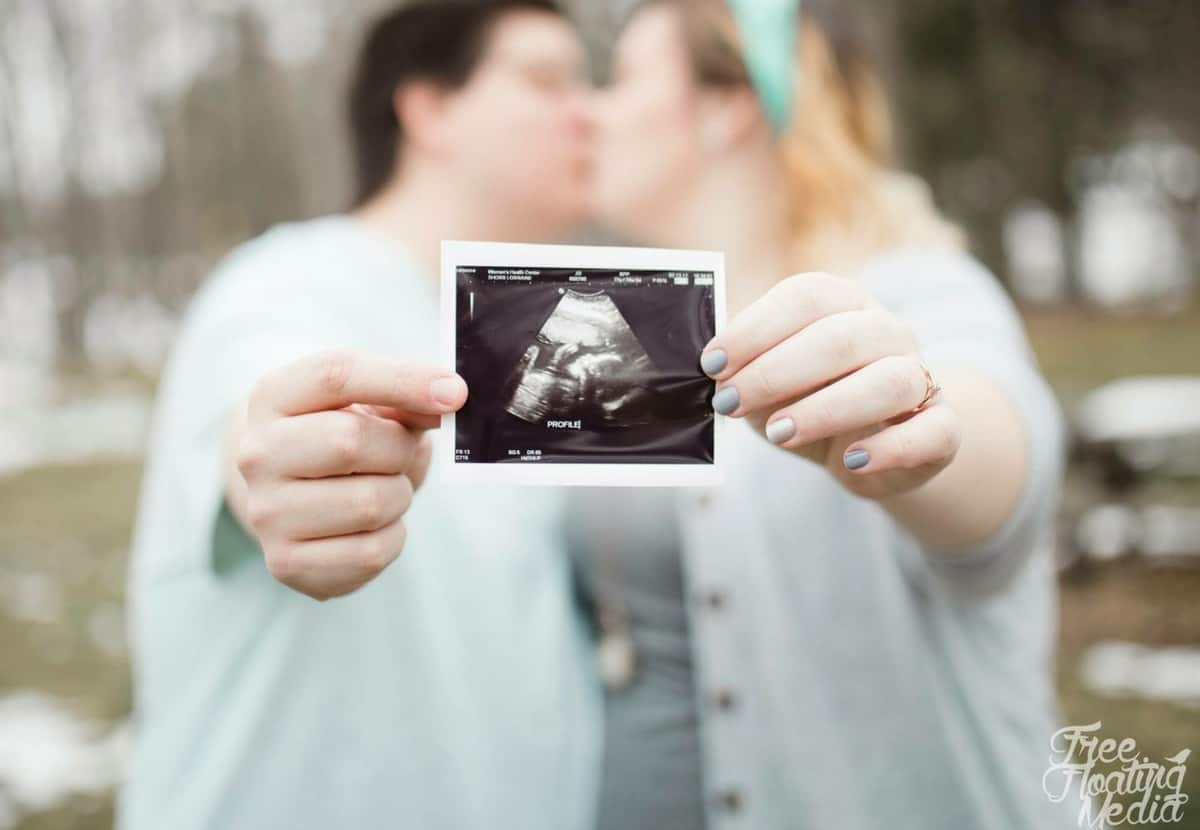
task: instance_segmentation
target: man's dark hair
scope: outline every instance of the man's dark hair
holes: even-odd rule
[[[403,83],[419,80],[433,82],[452,90],[466,84],[485,51],[491,29],[502,16],[513,11],[530,10],[562,15],[562,11],[553,0],[420,0],[404,5],[382,16],[367,29],[349,92],[349,124],[352,137],[356,177],[355,205],[360,205],[382,189],[392,175],[403,136],[393,104],[395,90]]]

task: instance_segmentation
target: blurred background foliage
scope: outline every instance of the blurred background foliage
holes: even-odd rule
[[[277,222],[342,209],[349,192],[339,97],[361,25],[388,3],[375,0],[3,0],[0,4],[0,654],[0,828],[93,828],[110,824],[112,788],[120,776],[131,696],[122,602],[125,559],[153,388],[181,311],[204,274],[232,246]],[[1200,5],[1190,0],[851,0],[871,20],[896,110],[900,158],[930,183],[940,204],[969,230],[973,247],[1019,299],[1039,360],[1069,413],[1098,385],[1133,374],[1200,376],[1200,312],[1195,301],[1200,251]],[[1100,540],[1109,546],[1104,558],[1064,556],[1059,674],[1064,714],[1072,723],[1105,722],[1105,735],[1131,736],[1158,758],[1200,742],[1200,529],[1180,531],[1193,556],[1151,561],[1120,543],[1134,519],[1158,505],[1200,509],[1200,474],[1167,475],[1145,464],[1114,491],[1112,470],[1077,452],[1063,502],[1062,546],[1076,554],[1079,519],[1100,504]],[[603,77],[606,53],[627,2],[578,0],[571,4]],[[1184,782],[1193,802],[1180,827],[1200,828],[1200,772]]]
[[[1190,292],[1200,257],[1197,147],[1200,142],[1200,100],[1193,82],[1200,72],[1200,8],[1185,0],[1128,3],[1121,0],[1008,0],[1002,3],[907,0],[895,17],[899,59],[896,89],[905,142],[913,165],[933,182],[946,209],[970,227],[977,252],[1001,275],[1011,276],[1012,266],[1023,265],[1020,239],[1004,241],[1025,210],[1049,211],[1049,221],[1060,224],[1061,274],[1049,275],[1059,285],[1026,286],[1033,298],[1069,301],[1099,298],[1129,302],[1161,300],[1177,291]],[[1143,224],[1173,225],[1175,230],[1158,229],[1178,261],[1157,263],[1149,269],[1169,272],[1147,277],[1153,284],[1123,287],[1102,285],[1108,270],[1088,259],[1103,255],[1102,244],[1084,235],[1108,231],[1106,211],[1140,213]]]

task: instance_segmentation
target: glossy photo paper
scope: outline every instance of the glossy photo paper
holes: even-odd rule
[[[468,382],[468,401],[456,414],[445,416],[439,434],[444,478],[449,481],[536,484],[711,486],[720,482],[720,419],[710,406],[715,384],[699,367],[700,352],[724,323],[724,261],[718,252],[617,247],[463,242],[442,242],[442,330],[444,359]]]

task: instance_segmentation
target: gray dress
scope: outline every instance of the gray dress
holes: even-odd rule
[[[592,620],[597,594],[622,602],[638,655],[638,669],[632,686],[606,693],[603,768],[596,825],[599,830],[695,830],[704,826],[704,813],[700,739],[676,521],[673,488],[574,488],[568,493],[568,541],[580,610]]]

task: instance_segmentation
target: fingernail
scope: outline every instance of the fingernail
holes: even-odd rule
[[[464,381],[459,376],[449,376],[435,379],[430,383],[430,391],[433,398],[439,403],[446,406],[456,406],[463,397],[466,390]]]
[[[770,442],[777,444],[787,440],[795,434],[795,425],[793,419],[789,417],[784,417],[770,423],[766,426],[765,435]]]
[[[867,450],[863,449],[857,449],[844,454],[844,463],[847,469],[856,470],[866,466],[869,461],[869,454]]]
[[[701,367],[705,373],[711,375],[720,372],[727,364],[727,357],[726,353],[723,349],[717,348],[702,353],[700,360]]]
[[[726,415],[735,410],[739,403],[739,396],[735,387],[731,386],[727,386],[717,391],[713,396],[712,403],[714,410],[720,414]]]

